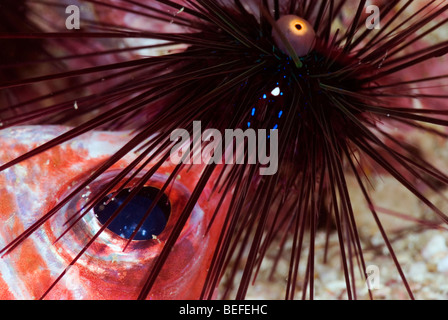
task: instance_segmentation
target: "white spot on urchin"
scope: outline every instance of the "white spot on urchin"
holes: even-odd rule
[[[276,96],[280,95],[281,91],[279,87],[276,87],[276,88],[272,90],[271,95]]]

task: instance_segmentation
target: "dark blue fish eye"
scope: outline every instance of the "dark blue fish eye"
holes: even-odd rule
[[[125,239],[130,239],[132,234],[143,218],[157,196],[160,190],[153,187],[145,187],[140,190],[120,212],[108,226],[108,229],[117,235]],[[164,193],[132,240],[149,240],[162,233],[166,226],[171,212],[171,207],[167,197]],[[103,199],[100,203],[95,206],[94,211],[95,215],[101,224],[105,224],[130,194],[129,189],[124,189],[115,196],[109,195]]]

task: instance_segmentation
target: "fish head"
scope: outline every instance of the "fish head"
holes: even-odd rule
[[[107,171],[75,195],[11,251],[4,252],[0,260],[0,299],[39,299],[45,294],[46,299],[136,299],[162,250],[188,202],[204,170],[204,166],[194,165],[179,171],[164,192],[164,200],[167,204],[169,213],[164,229],[158,235],[152,234],[150,239],[132,241],[105,227],[105,222],[98,219],[98,206],[88,209],[85,204],[108,183],[118,176],[137,156],[138,152],[131,152],[109,167]],[[124,145],[129,141],[131,132],[90,132],[52,148],[5,170],[0,175],[0,245],[2,249],[40,221],[64,199]],[[218,214],[213,218],[216,208],[226,209],[228,202],[213,192],[208,184],[202,191],[146,299],[199,299],[222,226],[222,216]],[[66,126],[28,126],[5,129],[0,132],[0,139],[3,148],[0,152],[0,163],[5,163],[68,131]],[[161,190],[177,166],[166,160],[145,184],[145,188]],[[130,192],[139,179],[156,163],[154,159],[138,174],[129,173],[123,179],[127,184],[123,192]],[[101,205],[105,206],[116,190],[111,190]],[[210,180],[216,179],[216,173]]]

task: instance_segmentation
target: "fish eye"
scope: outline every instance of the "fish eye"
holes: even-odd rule
[[[125,239],[142,240],[149,240],[161,234],[166,227],[171,211],[171,206],[169,200],[165,194],[154,204],[160,191],[159,189],[147,186],[142,188],[136,195],[129,200],[128,204],[124,207],[107,227],[112,232]],[[116,195],[110,194],[103,199],[103,201],[96,205],[93,209],[96,217],[101,224],[105,224],[108,220],[115,212],[127,199],[132,189],[123,189]],[[151,212],[147,211],[152,208]],[[135,233],[135,237],[131,236]]]
[[[167,172],[154,173],[151,178],[143,183],[144,171],[134,177],[132,172],[110,190],[104,187],[110,185],[121,171],[117,168],[106,172],[70,200],[52,220],[44,226],[49,251],[54,253],[54,259],[63,263],[60,268],[65,269],[65,265],[78,265],[82,279],[80,285],[85,295],[90,297],[107,288],[107,296],[133,297],[139,293],[142,287],[142,282],[161,253],[191,195],[191,190],[187,186],[191,177],[188,173],[180,173],[176,179],[169,182]],[[209,198],[201,198],[193,208],[189,217],[182,229],[160,274],[161,280],[156,282],[154,289],[149,298],[165,299],[174,296],[195,297],[199,294],[196,289],[186,293],[186,288],[199,279],[203,282],[205,264],[210,260],[208,250],[214,246],[207,231],[210,221]],[[58,197],[62,198],[72,190],[73,186],[68,190],[64,187]],[[52,299],[55,293],[50,290],[48,298]],[[87,282],[96,284],[91,288],[86,286]],[[74,180],[84,180],[81,176]],[[64,288],[64,280],[60,284]],[[106,196],[101,195],[108,192]]]
[[[151,250],[155,253],[159,244],[167,239],[183,208],[190,196],[190,191],[184,185],[181,180],[174,181],[163,191],[167,176],[163,174],[156,173],[137,190],[143,176],[143,173],[127,181],[127,185],[122,185],[124,179],[118,183],[111,190],[103,189],[111,183],[120,170],[113,170],[105,173],[69,201],[61,210],[61,214],[56,216],[51,223],[49,233],[53,233],[56,244],[66,249],[68,242],[72,248],[76,244],[79,251],[85,244],[87,239],[92,238],[98,233],[96,243],[105,247],[107,251],[122,252],[130,256],[137,255],[146,250]],[[184,234],[191,240],[189,233],[204,229],[203,212],[199,205],[192,213],[192,222],[185,226]],[[61,191],[60,198],[64,198],[72,190]],[[97,200],[92,199],[106,192],[108,193]],[[102,256],[95,248],[96,255]]]

